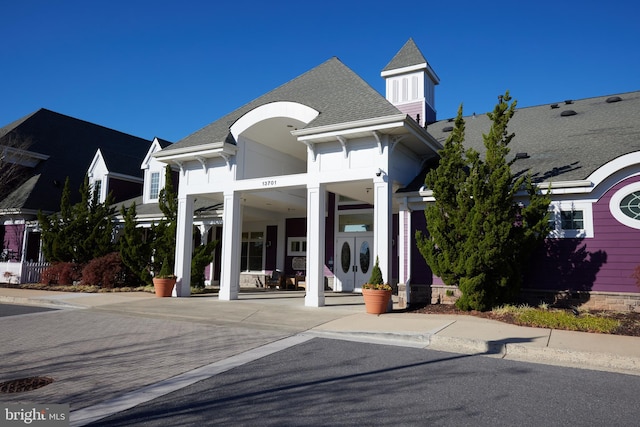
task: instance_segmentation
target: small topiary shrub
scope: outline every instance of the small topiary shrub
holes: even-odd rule
[[[45,269],[41,274],[40,282],[47,285],[63,285],[65,286],[72,285],[81,278],[80,267],[78,264],[69,262],[59,262],[53,264]]]
[[[379,266],[379,261],[377,256],[376,259],[375,264],[372,270],[371,276],[369,280],[369,284],[378,285],[383,284],[384,282],[381,270]]]
[[[383,278],[381,270],[379,264],[378,257],[376,257],[376,261],[374,266],[368,283],[362,285],[362,289],[384,290],[389,291],[393,289],[389,284],[385,284]]]
[[[104,289],[109,289],[117,287],[123,287],[127,285],[126,281],[127,277],[127,270],[122,261],[118,252],[113,252],[102,257],[96,258],[92,260],[86,265],[82,271],[82,284],[86,286],[97,286]]]

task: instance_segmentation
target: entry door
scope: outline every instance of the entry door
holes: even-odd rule
[[[372,249],[373,235],[359,235],[355,236],[339,237],[337,240],[335,259],[338,261],[335,269],[337,278],[340,282],[341,287],[337,290],[344,292],[360,291],[362,284],[366,283],[370,277],[373,265],[372,254]]]

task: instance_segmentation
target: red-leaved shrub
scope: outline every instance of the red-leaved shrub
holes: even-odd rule
[[[126,282],[127,270],[122,261],[118,252],[113,252],[102,257],[96,258],[92,260],[86,265],[82,271],[82,284],[89,286],[91,285],[109,289],[116,287],[121,287],[126,286]]]
[[[80,280],[80,269],[79,265],[71,262],[59,262],[53,264],[45,269],[41,274],[40,282],[47,285],[73,285],[74,281]]]

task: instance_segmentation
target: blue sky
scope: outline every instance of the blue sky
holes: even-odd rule
[[[156,136],[176,142],[227,113],[335,56],[384,95],[384,82],[379,72],[411,36],[440,78],[442,83],[436,88],[436,107],[439,120],[455,116],[458,106],[463,102],[465,114],[490,112],[501,93],[508,89],[521,107],[640,90],[640,7],[635,0],[586,1],[446,1],[402,2],[362,1],[189,1],[141,0],[79,1],[21,0],[0,6],[1,90],[0,127],[42,107],[148,139]]]

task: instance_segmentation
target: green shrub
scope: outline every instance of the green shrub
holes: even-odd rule
[[[611,333],[621,325],[618,320],[600,316],[595,316],[585,312],[575,315],[572,311],[544,308],[537,308],[524,305],[517,306],[509,305],[505,305],[492,310],[493,313],[499,315],[510,315],[514,317],[517,324],[524,326],[587,332]]]
[[[377,256],[376,255],[376,260],[368,283],[374,285],[380,285],[384,283],[384,282],[381,270],[379,266],[379,261]]]
[[[205,245],[198,246],[193,252],[191,264],[191,286],[195,288],[201,289],[205,287],[205,277],[204,273],[206,266],[212,262],[213,258],[213,252],[219,241],[214,240]]]

